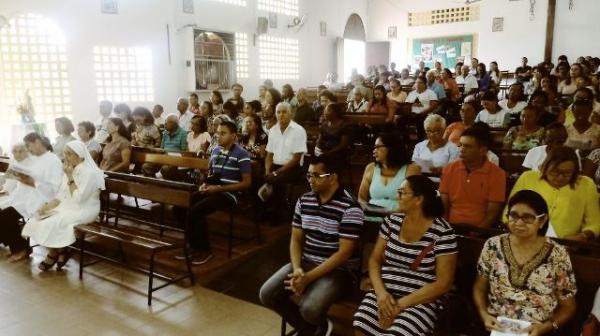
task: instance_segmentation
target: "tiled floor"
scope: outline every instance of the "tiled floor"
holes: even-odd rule
[[[72,260],[63,272],[53,271],[42,273],[36,268],[44,253],[43,249],[36,248],[32,259],[28,262],[12,264],[7,262],[5,258],[0,258],[0,336],[19,335],[216,335],[278,335],[280,319],[273,313],[259,306],[218,293],[199,286],[186,288],[177,286],[170,286],[155,292],[152,308],[147,306],[145,292],[148,279],[144,275],[105,263],[86,268],[83,282],[77,278],[78,262]]]

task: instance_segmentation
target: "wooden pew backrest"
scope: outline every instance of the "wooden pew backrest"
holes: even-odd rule
[[[160,165],[167,165],[201,170],[205,171],[208,170],[208,165],[209,159],[197,157],[184,156],[180,153],[158,153],[144,152],[133,150],[131,159],[132,163],[148,163]]]

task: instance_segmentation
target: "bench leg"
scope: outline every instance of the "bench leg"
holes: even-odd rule
[[[148,294],[148,306],[151,306],[152,300],[153,286],[154,266],[155,253],[156,252],[152,251],[150,259],[149,270],[149,275]]]
[[[280,335],[282,336],[286,336],[286,322],[285,318],[282,317],[281,324],[281,330]]]
[[[84,251],[85,239],[85,235],[83,232],[81,236],[79,239],[80,254],[79,263],[79,278],[81,281],[83,276],[84,258]]]
[[[190,279],[191,285],[195,285],[195,277],[192,271],[191,262],[187,245],[188,244],[184,244],[183,250],[184,252],[185,260],[188,273]]]
[[[120,194],[118,194],[116,207],[115,212],[114,226],[116,227],[118,226],[118,222],[120,215],[121,201],[123,201],[122,195]]]

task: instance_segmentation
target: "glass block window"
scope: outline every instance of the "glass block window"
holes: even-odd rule
[[[249,78],[248,59],[248,37],[246,33],[235,33],[235,39],[236,61],[236,73],[238,79]]]
[[[479,19],[479,5],[470,5],[472,6],[459,7],[442,9],[420,12],[408,13],[408,26],[418,26],[465,22],[478,21]]]
[[[241,6],[247,6],[247,1],[245,0],[213,0],[211,1],[215,1],[229,4]]]
[[[53,21],[36,14],[23,14],[9,20],[9,24],[0,29],[0,89],[0,119],[11,124],[21,119],[17,112],[18,106],[33,106],[36,122],[47,122],[62,116],[72,118],[71,109],[71,95],[68,77],[64,35],[62,31]]]
[[[284,15],[297,16],[299,11],[298,8],[298,0],[258,0],[258,9],[269,12],[284,14]]]
[[[299,79],[299,45],[298,40],[294,39],[283,38],[261,35],[259,38],[259,55],[260,77],[264,79]]]
[[[150,48],[132,47],[123,47],[95,46],[93,50],[94,69],[95,73],[98,101],[107,100],[115,102],[154,102],[154,95],[152,65],[152,54]]]

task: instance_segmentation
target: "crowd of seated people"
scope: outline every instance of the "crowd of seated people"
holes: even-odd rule
[[[563,56],[555,67],[546,62],[530,68],[525,57],[514,75],[514,84],[502,86],[503,77],[496,62],[490,62],[490,71],[474,57],[469,65],[457,64],[453,73],[438,61],[431,70],[422,63],[412,77],[408,69],[375,67],[367,77],[355,74],[346,101],[338,101],[342,87],[333,74],[314,93],[314,103],[309,100],[309,89],[283,85],[281,92],[266,80],[255,99],[245,99],[243,86],[234,83],[231,98],[224,100],[220,91],[212,91],[209,101],[200,101],[196,92],[177,100],[175,113],[164,115],[163,105],[155,105],[153,110],[101,101],[98,121],[78,123],[78,141],[71,135],[75,130],[70,119],[57,118],[54,151],[48,140],[33,133],[23,139],[27,150],[15,146],[13,168],[26,167],[32,174],[15,174],[16,180],[0,198],[0,242],[10,247],[13,262],[29,256],[28,236],[49,249],[40,269],[62,268],[70,257],[65,248],[74,242],[73,226],[92,220],[98,215],[98,195],[104,187],[102,171],[131,173],[132,152],[139,147],[167,152],[193,152],[208,157],[208,170],[199,185],[187,236],[193,264],[204,264],[212,258],[206,216],[215,211],[235,207],[245,193],[259,194],[267,209],[274,209],[279,223],[292,220],[291,261],[266,282],[260,292],[260,301],[280,314],[303,334],[322,335],[330,328],[326,316],[328,308],[350,290],[364,220],[380,223],[379,236],[368,262],[371,286],[354,317],[354,326],[358,335],[413,335],[429,333],[435,326],[439,300],[453,285],[457,248],[453,224],[490,228],[508,227],[508,233],[488,240],[481,254],[473,297],[484,325],[490,329],[499,329],[498,315],[532,322],[531,334],[542,334],[562,326],[573,316],[575,287],[572,268],[564,248],[547,237],[593,242],[600,236],[600,208],[597,189],[600,169],[600,120],[594,113],[598,100],[598,61],[584,58],[571,65]],[[387,125],[384,132],[373,137],[373,163],[366,165],[357,196],[341,185],[341,174],[352,147],[354,132],[345,114],[379,114]],[[503,170],[497,157],[502,151],[527,152],[522,165],[525,170],[510,187],[510,171]],[[290,217],[280,210],[287,197],[284,187],[305,176],[311,191],[299,198]],[[144,164],[139,172],[154,178],[182,180],[187,171],[175,166]],[[513,311],[500,290],[512,291],[529,286],[521,299],[525,312]],[[412,122],[423,131],[416,141],[408,141],[403,122]],[[314,150],[308,148],[307,127],[316,124],[319,128]],[[395,118],[401,104],[410,104],[412,119]],[[551,284],[525,280],[531,277],[551,276],[562,280]],[[503,132],[501,143],[494,143],[490,131]],[[304,297],[299,306],[288,298],[293,294]],[[76,217],[69,214],[76,203],[83,209]],[[460,120],[451,114],[452,105],[460,109]],[[526,263],[533,273],[518,274]],[[23,219],[27,223],[23,229],[17,224]]]

